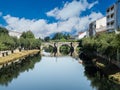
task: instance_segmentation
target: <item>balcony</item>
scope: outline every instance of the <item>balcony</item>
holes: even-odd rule
[[[115,29],[115,26],[113,25],[109,25],[108,27],[107,25],[107,30]]]
[[[114,8],[113,10],[111,10],[105,14],[107,15],[107,16],[115,13],[115,12]]]
[[[107,18],[107,22],[111,22],[115,20],[114,16],[113,18]]]

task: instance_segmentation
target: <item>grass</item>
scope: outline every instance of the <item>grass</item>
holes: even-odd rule
[[[11,62],[16,60],[30,55],[35,54],[39,52],[39,50],[24,50],[26,51],[17,52],[19,53],[14,53],[4,57],[0,57],[0,65],[5,64],[9,62]]]

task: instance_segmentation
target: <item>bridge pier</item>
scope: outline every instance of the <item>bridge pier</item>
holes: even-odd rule
[[[79,44],[78,42],[56,42],[58,43],[54,42],[45,42],[47,43],[43,43],[41,46],[41,50],[44,49],[42,48],[46,46],[47,48],[49,45],[53,46],[54,50],[53,49],[54,55],[56,55],[60,56],[61,55],[60,51],[60,47],[63,45],[68,45],[70,48],[70,52],[72,52],[68,54],[73,55],[78,55],[77,51],[76,50],[76,49]]]

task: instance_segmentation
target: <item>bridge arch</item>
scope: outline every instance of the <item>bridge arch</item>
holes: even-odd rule
[[[74,52],[73,53],[77,55],[77,53],[76,49],[79,44],[78,42],[45,42],[43,44],[42,42],[41,49],[42,52],[43,48],[43,47],[47,46],[46,47],[50,45],[54,47],[56,46],[57,48],[57,54],[60,55],[61,55],[60,51],[60,47],[64,45],[66,45],[70,47],[71,47],[71,43],[72,43],[73,49],[74,47]]]
[[[59,48],[59,49],[58,53],[59,52],[62,54],[67,54],[67,56],[70,52],[70,47],[71,49],[70,45],[66,44],[62,44]]]

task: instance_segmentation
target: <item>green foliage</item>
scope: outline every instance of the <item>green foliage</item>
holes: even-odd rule
[[[45,52],[48,52],[53,53],[53,51],[54,47],[50,45],[48,47],[44,47]]]
[[[20,38],[20,43],[22,48],[29,49],[39,49],[41,44],[41,43],[40,39],[35,39],[34,34],[30,31],[26,31],[28,32],[23,32]]]
[[[47,42],[50,40],[50,37],[48,36],[43,39]]]
[[[70,48],[68,45],[62,45],[60,48],[60,52],[65,55],[69,54]]]
[[[56,33],[52,39],[53,40],[66,40],[70,39],[70,35],[69,34],[57,33]]]
[[[26,38],[35,38],[33,33],[30,31],[26,31],[28,32],[23,32],[21,36],[21,37]]]
[[[16,43],[13,38],[13,37],[8,36],[10,35],[5,34],[1,34],[0,37],[1,45],[0,50],[8,50],[6,49],[10,50],[16,48],[16,45],[15,47]]]
[[[102,34],[94,37],[86,38],[82,39],[82,50],[89,55],[92,54],[92,55],[96,53],[98,53],[102,55],[107,57],[107,58],[116,60],[117,56],[116,58],[117,54],[115,53],[117,53],[117,49],[119,49],[120,51],[120,39],[119,41],[120,37],[120,34],[117,34],[112,33],[108,34]]]
[[[7,34],[8,36],[8,30],[2,27],[0,27],[0,35],[3,34]]]
[[[21,45],[22,48],[29,49],[39,49],[41,44],[41,43],[40,39],[35,39],[34,35],[31,31],[23,32],[23,33],[20,38],[19,40],[17,37],[12,37],[8,35],[8,30],[4,28],[0,27],[0,51],[5,50],[13,50],[20,47]]]

